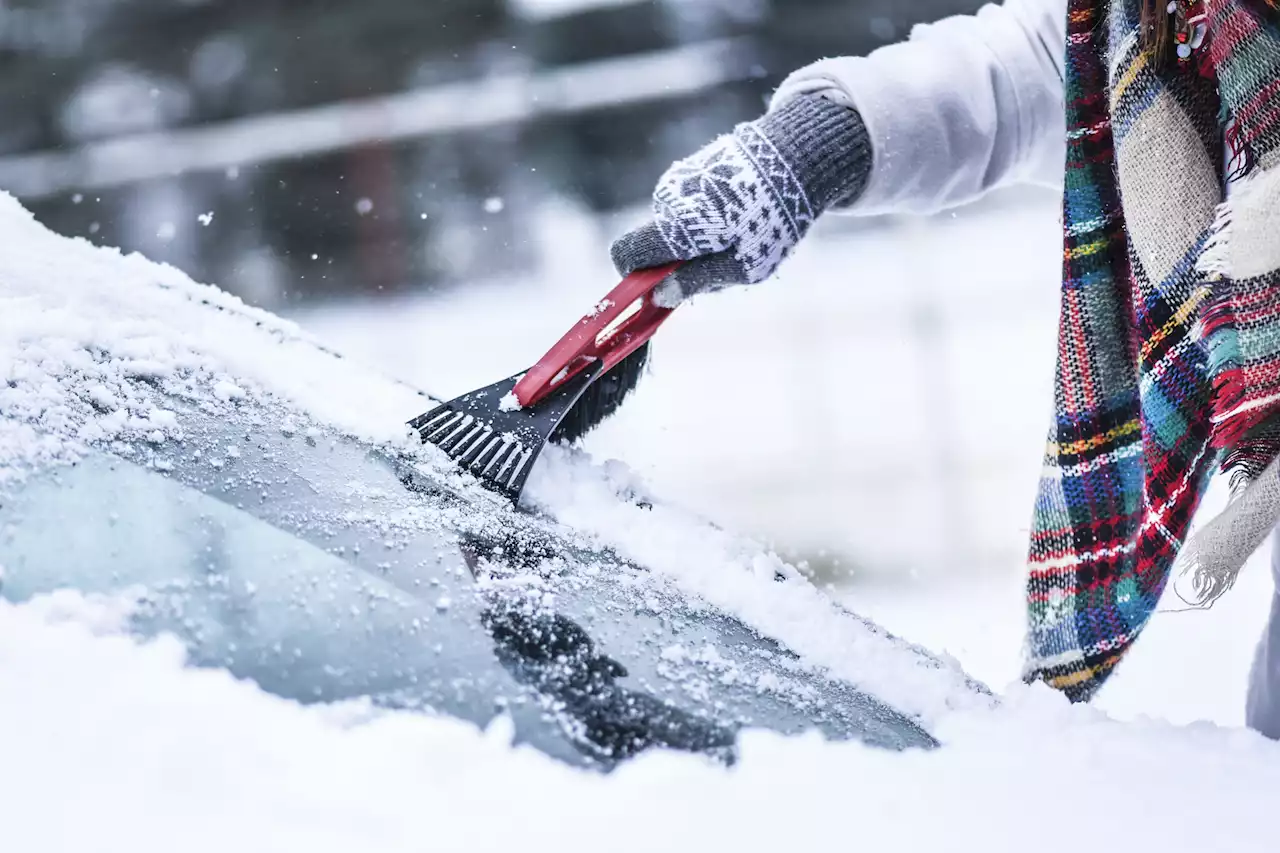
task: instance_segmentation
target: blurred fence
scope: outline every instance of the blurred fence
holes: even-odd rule
[[[760,109],[766,95],[786,71],[823,55],[863,52],[904,35],[911,23],[974,8],[974,0],[433,0],[421,4],[391,0],[226,0],[176,3],[166,0],[6,0],[0,3],[0,102],[7,119],[0,136],[0,187],[16,193],[55,229],[165,260],[269,307],[346,295],[447,287],[531,265],[527,217],[545,195],[565,196],[600,214],[641,201],[665,164]]]

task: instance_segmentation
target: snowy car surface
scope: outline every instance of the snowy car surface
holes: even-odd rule
[[[606,768],[652,746],[732,758],[739,730],[808,731],[894,749],[935,746],[925,714],[878,694],[878,683],[949,706],[984,693],[962,673],[831,604],[748,546],[742,602],[762,601],[788,642],[704,594],[598,536],[572,529],[545,511],[520,511],[455,472],[437,451],[411,442],[403,422],[433,401],[331,353],[286,323],[166,269],[45,233],[12,203],[0,213],[31,229],[32,268],[19,252],[5,276],[3,338],[10,374],[0,388],[0,594],[17,604],[61,588],[126,600],[129,630],[140,636],[177,635],[195,666],[222,668],[279,696],[307,704],[366,698],[384,708],[424,710],[486,725],[500,713],[513,720],[517,739],[562,760]],[[662,513],[613,495],[642,537],[681,538]],[[697,579],[707,553],[666,548],[667,560]],[[42,276],[50,247],[67,257],[57,277]],[[814,637],[836,649],[833,657],[803,653]],[[697,521],[681,523],[696,537],[708,535]]]
[[[791,653],[605,551],[577,549],[556,536],[554,525],[463,496],[408,459],[312,428],[278,428],[286,414],[241,405],[232,417],[207,415],[174,403],[184,433],[159,456],[147,445],[90,452],[72,465],[52,467],[7,490],[0,514],[0,561],[8,567],[2,594],[15,603],[67,586],[89,594],[136,590],[130,630],[147,637],[166,631],[181,638],[194,664],[221,667],[280,696],[306,703],[369,697],[378,705],[445,713],[485,725],[501,710],[513,714],[518,738],[562,759],[610,763],[654,745],[731,756],[737,730],[746,725],[794,733],[815,727],[834,739],[856,738],[893,749],[934,744],[922,727],[872,696],[801,666]]]

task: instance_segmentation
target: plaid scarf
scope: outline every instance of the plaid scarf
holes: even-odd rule
[[[1044,680],[1077,702],[1091,699],[1150,620],[1187,539],[1190,523],[1213,472],[1225,463],[1241,474],[1242,484],[1214,538],[1193,549],[1198,588],[1220,595],[1258,542],[1243,541],[1269,531],[1280,514],[1280,484],[1275,465],[1280,389],[1280,37],[1270,0],[1207,0],[1210,36],[1191,67],[1156,68],[1139,39],[1140,0],[1070,0],[1066,62],[1068,145],[1064,206],[1065,243],[1055,413],[1032,529],[1028,591],[1029,627],[1024,678]],[[1215,570],[1223,575],[1215,585],[1204,578]]]

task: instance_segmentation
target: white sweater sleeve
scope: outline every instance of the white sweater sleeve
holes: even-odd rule
[[[1018,181],[1060,186],[1065,155],[1063,72],[1067,0],[1006,0],[1000,5],[988,5],[974,15],[958,16],[915,28],[907,41],[879,49],[867,56],[823,60],[789,76],[774,98],[775,106],[800,93],[819,93],[857,108],[867,126],[873,149],[873,167],[865,192],[844,211],[865,214],[895,212],[929,213],[975,200],[989,190]]]

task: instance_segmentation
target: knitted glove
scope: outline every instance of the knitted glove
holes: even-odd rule
[[[667,308],[691,296],[739,284],[752,284],[770,278],[820,214],[833,205],[854,201],[865,187],[871,171],[871,148],[868,133],[858,112],[817,95],[799,95],[755,122],[743,124],[692,156],[673,165],[661,179],[654,194],[654,220],[618,239],[612,247],[612,260],[622,275],[679,260],[688,261],[659,288],[654,299]]]

